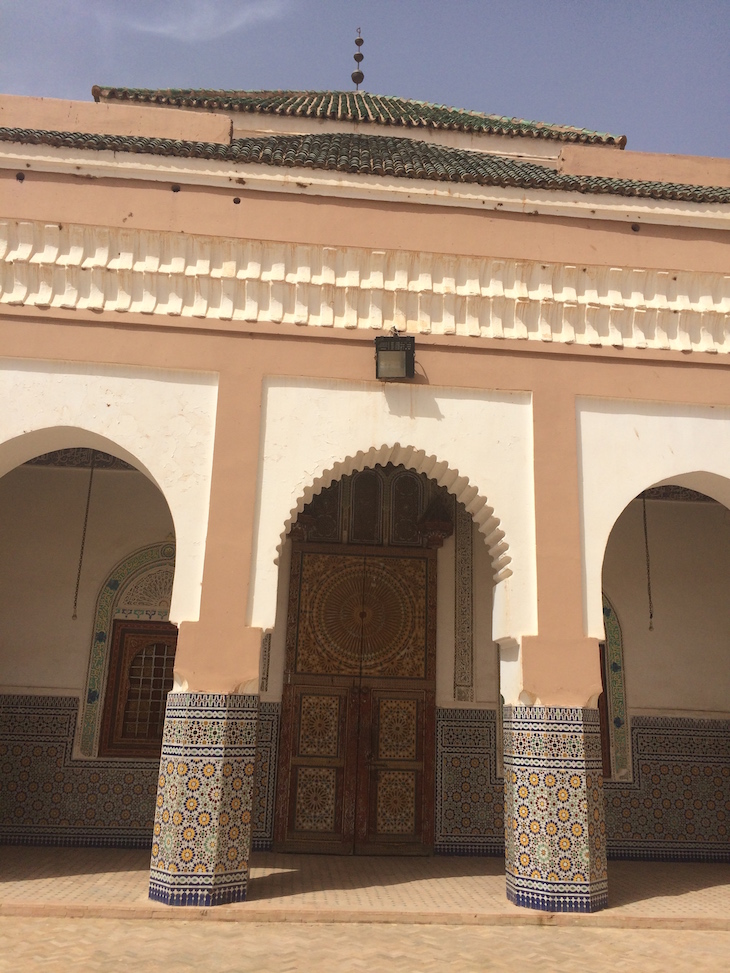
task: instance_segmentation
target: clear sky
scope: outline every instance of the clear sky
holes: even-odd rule
[[[356,28],[363,29],[365,90],[529,119],[569,124],[628,136],[628,149],[730,157],[730,0],[362,0],[0,0],[0,92],[89,100],[92,84],[139,87],[350,89]]]

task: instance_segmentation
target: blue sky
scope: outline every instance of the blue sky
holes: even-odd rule
[[[488,112],[573,125],[628,135],[628,149],[730,157],[730,0],[405,0],[0,0],[0,92],[89,100],[92,84],[144,87],[351,89],[355,32],[363,28],[365,89]]]

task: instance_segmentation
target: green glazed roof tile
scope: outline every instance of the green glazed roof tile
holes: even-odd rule
[[[235,165],[266,165],[275,167],[323,170],[361,175],[489,186],[511,187],[706,203],[730,203],[730,187],[697,185],[562,174],[548,167],[484,153],[454,148],[403,138],[345,133],[265,136],[235,139],[229,144],[7,128],[0,128],[0,141],[65,148],[186,158],[217,160]]]
[[[418,101],[378,95],[362,91],[323,92],[309,91],[254,91],[190,89],[141,89],[94,86],[91,91],[96,101],[119,101],[216,111],[227,111],[378,124],[406,127],[414,127],[554,140],[625,147],[627,138],[564,125],[550,124],[464,110]]]

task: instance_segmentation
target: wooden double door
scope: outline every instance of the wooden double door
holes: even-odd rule
[[[435,552],[424,549],[325,547],[304,544],[294,546],[291,572],[286,663],[274,846],[283,851],[347,854],[430,854],[433,845],[435,654]]]

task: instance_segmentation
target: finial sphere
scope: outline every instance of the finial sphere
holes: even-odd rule
[[[359,90],[359,86],[364,80],[364,75],[360,67],[361,63],[364,59],[364,56],[361,51],[364,40],[361,35],[361,29],[357,28],[357,37],[355,38],[356,52],[353,56],[357,66],[357,70],[350,75],[354,84],[355,83],[357,90]]]

